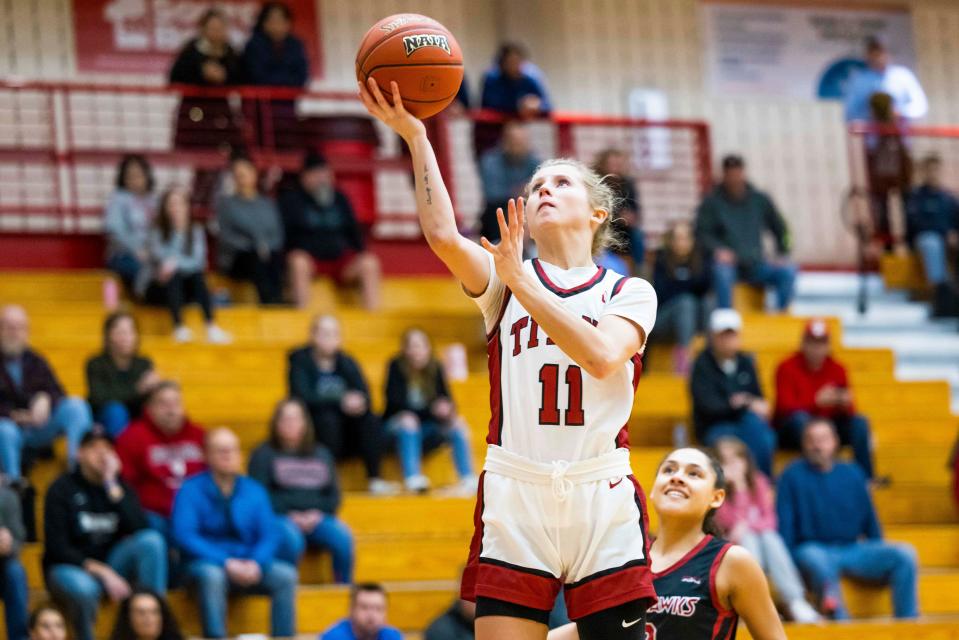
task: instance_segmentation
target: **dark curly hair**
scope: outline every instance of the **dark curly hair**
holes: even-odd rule
[[[185,640],[178,623],[165,599],[154,591],[143,589],[139,589],[134,592],[120,604],[115,624],[110,636],[110,640],[138,640],[138,635],[134,632],[130,619],[130,613],[131,605],[134,599],[141,596],[152,597],[157,602],[160,609],[162,621],[160,633],[156,640]]]
[[[293,15],[289,6],[282,2],[270,1],[263,4],[254,24],[253,31],[262,33],[264,30],[264,25],[274,11],[279,11],[292,25],[293,19]]]
[[[147,185],[146,189],[148,193],[154,191],[155,183],[152,167],[146,158],[140,154],[126,154],[121,159],[117,167],[115,185],[117,189],[126,189],[125,179],[126,173],[130,165],[138,165],[145,176]]]

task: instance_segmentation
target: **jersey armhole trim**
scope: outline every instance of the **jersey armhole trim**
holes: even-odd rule
[[[716,581],[716,576],[724,558],[729,550],[734,546],[733,543],[726,543],[719,551],[716,555],[710,568],[709,581],[710,594],[713,606],[720,614],[726,616],[735,614],[735,611],[724,606],[718,596]]]
[[[623,276],[615,283],[610,294],[610,300],[612,300],[624,287],[630,278],[629,276]]]
[[[506,312],[508,304],[512,296],[512,292],[508,287],[504,287],[503,299],[495,322],[490,330],[486,333],[487,343],[489,343],[495,337],[500,330],[500,326]]]

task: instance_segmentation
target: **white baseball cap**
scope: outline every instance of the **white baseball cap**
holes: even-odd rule
[[[742,317],[736,310],[729,308],[724,309],[717,309],[712,312],[709,324],[710,332],[715,334],[727,331],[740,331],[742,327]]]

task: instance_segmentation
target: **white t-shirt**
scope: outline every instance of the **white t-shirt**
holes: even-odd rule
[[[500,280],[489,254],[491,276],[486,291],[474,298],[483,313],[488,334],[491,421],[487,441],[538,462],[585,460],[628,445],[628,422],[642,369],[638,354],[624,364],[621,370],[602,380],[592,377],[554,344]],[[530,273],[571,312],[595,324],[605,315],[621,316],[636,324],[649,336],[655,323],[657,303],[655,291],[645,280],[623,276],[605,268],[594,266],[566,270],[533,258],[522,266]]]

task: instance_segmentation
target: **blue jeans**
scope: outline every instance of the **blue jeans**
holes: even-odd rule
[[[798,272],[797,266],[790,264],[780,265],[762,262],[756,265],[744,280],[753,285],[771,286],[775,287],[777,306],[778,310],[785,310],[789,305],[793,297],[796,277]],[[736,265],[723,264],[715,262],[713,266],[713,284],[716,295],[718,308],[732,308],[732,301],[733,287],[739,277],[739,271]]]
[[[408,430],[401,425],[397,419],[391,419],[387,425],[389,432],[395,436],[404,479],[422,474],[421,465],[424,449],[430,450],[445,442],[451,443],[455,469],[461,479],[473,475],[473,466],[468,433],[460,427],[442,425],[434,421],[422,421],[415,430]]]
[[[870,479],[874,478],[873,451],[870,426],[867,417],[858,414],[847,416],[841,416],[833,419],[841,444],[845,446],[851,445],[856,462]],[[796,411],[780,420],[778,426],[780,434],[779,441],[781,448],[791,450],[801,450],[802,434],[805,427],[812,419],[811,414],[801,411]]]
[[[759,416],[751,411],[745,411],[738,420],[716,423],[705,430],[702,440],[706,446],[714,446],[717,440],[723,437],[736,437],[745,443],[754,457],[758,468],[768,476],[772,476],[773,455],[776,447],[776,434],[767,422]]]
[[[682,293],[668,300],[660,306],[657,312],[657,330],[652,335],[654,341],[659,342],[666,338],[672,338],[677,346],[689,347],[699,328],[707,325],[704,318],[708,315],[708,305],[705,299],[690,293]]]
[[[940,233],[929,231],[917,234],[915,241],[915,246],[921,258],[927,281],[932,285],[938,285],[944,283],[947,278],[947,257],[945,239]]]
[[[150,529],[143,529],[125,538],[116,544],[107,556],[106,563],[133,585],[145,587],[162,594],[167,590],[167,546],[160,534]],[[55,600],[63,604],[76,631],[78,640],[93,640],[93,631],[99,603],[104,593],[100,582],[80,566],[63,564],[57,564],[48,569],[46,578],[48,588]]]
[[[277,554],[277,558],[297,566],[307,546],[323,548],[329,550],[332,556],[335,582],[342,584],[351,584],[353,579],[354,555],[354,541],[350,529],[333,515],[325,514],[322,520],[311,532],[306,534],[289,518],[285,516],[278,517],[278,526],[281,533],[281,541]]]
[[[142,268],[142,264],[134,254],[126,253],[119,253],[109,257],[106,262],[107,268],[117,274],[128,289],[132,289]]]
[[[813,542],[804,543],[792,550],[796,563],[809,582],[811,589],[821,598],[832,597],[838,605],[835,616],[839,619],[847,619],[849,614],[845,607],[839,585],[840,577],[844,576],[859,580],[891,586],[894,615],[898,618],[914,618],[918,616],[917,592],[917,559],[915,550],[911,545],[871,540],[845,545],[832,545]]]
[[[91,428],[93,420],[89,406],[82,398],[69,397],[61,399],[53,409],[50,418],[46,424],[38,427],[21,427],[8,418],[0,418],[0,463],[4,472],[13,479],[21,476],[22,449],[27,448],[37,449],[49,446],[60,434],[65,434],[67,439],[68,459],[72,466],[82,435]]]
[[[27,628],[28,606],[28,587],[24,567],[16,555],[0,558],[0,595],[3,601],[7,636],[8,640],[25,640],[28,636]]]
[[[224,566],[196,559],[188,565],[186,570],[189,581],[197,588],[204,638],[221,638],[227,635],[226,622],[227,598],[232,588]],[[266,594],[271,596],[271,637],[289,637],[295,635],[295,602],[298,577],[296,566],[276,560],[265,567],[261,567],[263,575],[260,583],[250,588],[233,587],[237,592]]]
[[[125,404],[118,401],[109,401],[100,408],[96,415],[97,421],[105,428],[112,438],[116,438],[123,432],[130,422],[130,414]]]

